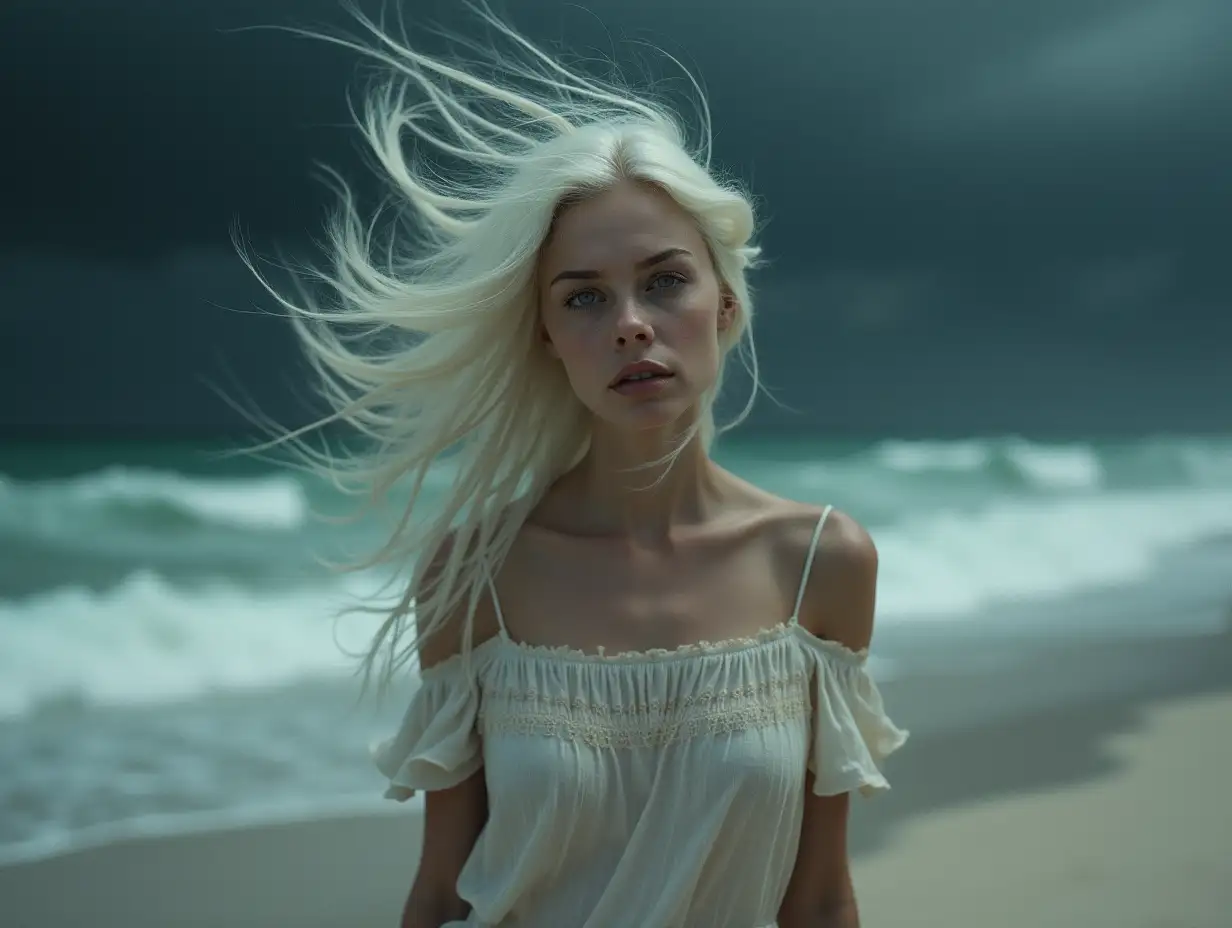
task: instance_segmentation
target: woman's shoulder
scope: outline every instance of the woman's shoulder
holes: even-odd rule
[[[852,566],[876,556],[875,544],[868,530],[854,517],[836,506],[824,506],[779,499],[768,522],[773,526],[774,539],[783,556],[789,559],[802,556],[806,558],[813,545],[818,526],[824,516],[825,520],[816,543],[818,560],[823,558]]]
[[[776,555],[788,562],[796,560],[802,565],[813,545],[818,525],[824,516],[824,523],[817,544],[818,557],[850,566],[857,566],[871,558],[875,560],[876,552],[870,533],[858,520],[835,505],[807,503],[778,495],[739,478],[732,477],[740,507],[756,514],[756,521],[775,547]]]
[[[856,651],[867,647],[871,638],[878,567],[878,553],[870,532],[852,515],[836,507],[802,503],[777,497],[767,503],[767,532],[773,547],[773,556],[786,575],[794,578],[793,592],[803,589],[797,616],[801,625],[817,636],[836,641]],[[816,529],[825,516],[819,537]]]
[[[499,625],[495,602],[491,596],[480,596],[472,614],[468,611],[466,594],[456,607],[443,619],[438,629],[419,640],[418,651],[420,666],[425,669],[441,664],[460,654],[467,648],[473,648],[498,635]],[[447,568],[447,563],[456,545],[456,534],[451,531],[444,536],[439,545],[426,554],[425,568],[419,579],[420,588],[429,587],[438,582]]]

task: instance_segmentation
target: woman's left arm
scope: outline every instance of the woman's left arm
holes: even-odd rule
[[[778,928],[859,928],[859,913],[847,855],[849,793],[821,797],[813,793],[814,778],[811,772],[806,776],[806,795],[801,834],[794,868],[778,917]],[[800,623],[817,636],[839,642],[856,652],[869,647],[873,631],[878,561],[873,541],[859,523],[837,510],[828,518],[799,613]]]
[[[806,787],[808,791],[800,843],[788,890],[778,913],[777,928],[860,928],[858,908],[848,862],[847,833],[849,794],[834,796],[816,796],[811,793],[812,777],[810,773]]]

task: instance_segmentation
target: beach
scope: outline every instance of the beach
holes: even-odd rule
[[[962,809],[927,813],[906,824],[889,847],[861,862],[857,869],[866,925],[1027,926],[1224,928],[1232,918],[1232,805],[1227,801],[1228,765],[1232,758],[1227,732],[1232,730],[1232,697],[1226,691],[1170,700],[1144,708],[1133,729],[1101,738],[1101,760],[1116,769],[1070,786],[977,801]],[[1038,746],[1043,732],[1025,743]]]
[[[853,803],[850,851],[866,926],[1231,926],[1232,847],[1225,794],[1232,727],[1232,439],[1153,439],[1051,445],[996,437],[961,441],[845,443],[757,440],[725,446],[724,464],[785,498],[835,502],[870,528],[882,560],[871,670],[910,742],[887,763],[890,793]],[[359,928],[394,925],[415,871],[422,806],[389,802],[366,748],[396,726],[416,679],[409,671],[384,704],[359,704],[351,653],[367,642],[376,620],[364,614],[335,624],[335,611],[380,589],[383,574],[327,575],[317,560],[367,548],[381,537],[373,524],[336,525],[312,515],[339,511],[338,492],[328,482],[276,468],[223,466],[204,448],[155,445],[36,447],[0,455],[0,928]],[[435,502],[453,478],[444,469],[428,482]]]
[[[883,796],[854,802],[851,845],[864,927],[919,925],[1024,928],[1081,926],[1226,928],[1232,913],[1232,806],[1226,795],[1232,762],[1232,633],[1064,641],[1015,662],[936,674],[906,674],[882,687],[888,702],[913,738],[886,766],[894,788]],[[0,922],[8,928],[291,928],[392,926],[414,871],[421,825],[418,807],[390,805],[382,811],[115,841],[0,868]]]

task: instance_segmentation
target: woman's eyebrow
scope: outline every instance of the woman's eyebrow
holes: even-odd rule
[[[635,267],[642,269],[661,263],[673,257],[682,256],[692,256],[686,248],[676,248],[670,248],[637,262]],[[549,284],[549,287],[563,280],[590,280],[597,279],[602,276],[600,272],[595,270],[566,270],[556,275]]]

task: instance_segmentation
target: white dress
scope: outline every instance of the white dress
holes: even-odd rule
[[[426,670],[396,735],[373,749],[377,766],[390,780],[387,797],[404,801],[416,791],[449,788],[484,767],[490,815],[457,881],[457,894],[473,908],[469,919],[447,925],[511,928],[772,928],[793,868],[803,815],[806,768],[814,773],[814,791],[821,796],[888,789],[878,764],[907,738],[885,715],[879,692],[867,670],[867,655],[809,634],[796,619],[827,509],[816,528],[792,618],[753,637],[663,650],[610,655],[526,645],[509,638],[497,604],[500,634],[474,647],[467,662],[459,654]]]

